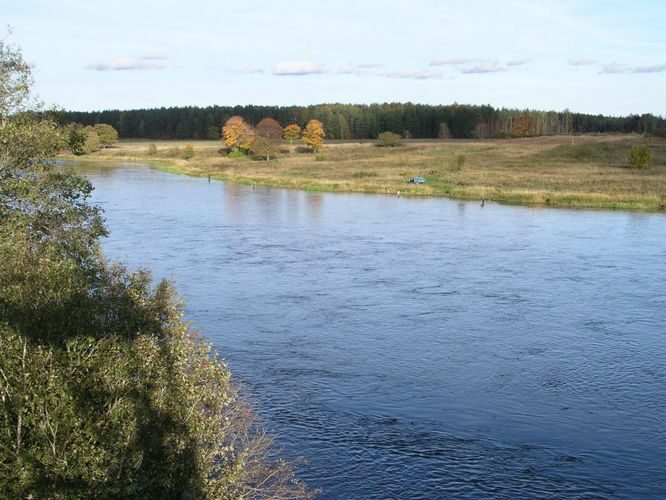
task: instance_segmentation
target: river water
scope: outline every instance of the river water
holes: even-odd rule
[[[151,268],[156,278],[173,279],[187,302],[186,317],[220,350],[235,375],[250,386],[264,422],[288,457],[303,456],[308,462],[298,468],[298,475],[313,487],[323,487],[322,498],[570,497],[651,498],[666,497],[666,217],[661,214],[540,209],[435,199],[409,199],[377,195],[327,194],[251,187],[168,174],[140,166],[98,164],[81,167],[95,185],[94,201],[103,207],[111,234],[104,244],[107,254],[132,266]]]

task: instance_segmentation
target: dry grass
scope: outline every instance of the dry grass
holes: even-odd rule
[[[378,148],[372,143],[328,143],[317,158],[311,153],[295,152],[291,157],[287,145],[279,159],[268,162],[246,158],[230,159],[219,153],[220,141],[193,141],[196,155],[191,161],[166,157],[170,148],[185,146],[186,141],[156,141],[157,155],[148,157],[149,141],[122,141],[117,147],[94,153],[93,157],[101,159],[152,161],[165,170],[245,183],[312,190],[386,193],[400,192],[406,195],[478,199],[482,197],[500,202],[539,204],[555,206],[654,210],[666,210],[666,141],[634,135],[603,135],[599,136],[562,136],[525,139],[491,140],[410,141],[402,148]],[[647,141],[655,154],[652,168],[641,171],[627,169],[627,156],[630,145]],[[425,185],[413,185],[406,182],[413,176],[426,177]],[[464,166],[459,170],[455,167],[457,155],[465,155]]]

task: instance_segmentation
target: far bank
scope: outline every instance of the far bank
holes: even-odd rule
[[[269,161],[247,157],[229,158],[222,151],[222,141],[170,141],[122,140],[115,146],[75,159],[96,160],[139,161],[153,164],[165,171],[242,183],[317,191],[376,193],[411,196],[443,196],[459,199],[482,199],[505,203],[567,207],[642,210],[666,210],[666,140],[636,135],[589,135],[585,136],[556,136],[522,139],[480,140],[409,140],[401,147],[377,147],[374,142],[328,142],[317,155],[297,146],[284,145],[278,158]],[[632,144],[647,144],[653,150],[653,163],[650,169],[638,170],[628,168],[628,152]],[[193,145],[194,156],[186,161],[181,154],[187,144]],[[410,184],[408,180],[415,176],[424,177],[425,184]]]

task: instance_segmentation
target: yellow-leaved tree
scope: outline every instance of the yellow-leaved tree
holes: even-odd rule
[[[283,138],[289,142],[290,146],[290,154],[294,155],[293,154],[293,141],[299,139],[301,135],[301,128],[296,124],[290,124],[284,128]]]
[[[319,120],[311,119],[306,125],[303,131],[302,138],[303,142],[308,146],[312,148],[314,152],[318,152],[321,148],[323,144],[323,138],[325,137],[325,133],[323,125]]]
[[[233,116],[228,119],[222,129],[222,138],[226,146],[234,151],[238,151],[240,149],[248,151],[251,148],[254,137],[254,132],[251,126],[245,122],[243,118],[239,116]]]

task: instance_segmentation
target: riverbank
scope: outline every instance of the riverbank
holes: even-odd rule
[[[150,163],[165,171],[249,184],[320,191],[402,194],[409,196],[444,196],[460,199],[484,199],[506,203],[569,207],[646,210],[666,210],[666,140],[632,135],[609,135],[605,136],[563,136],[522,139],[488,140],[407,141],[403,147],[379,148],[373,143],[327,143],[317,156],[294,145],[292,152],[286,144],[279,158],[271,161],[227,157],[220,153],[221,141],[166,141],[124,140],[113,147],[76,159],[95,160],[138,161]],[[630,145],[648,142],[654,153],[653,167],[646,170],[627,169],[627,156]],[[188,142],[194,145],[195,157],[188,160],[176,157]],[[427,182],[421,185],[408,184],[412,176],[423,176]],[[154,143],[158,151],[151,155],[148,149]]]

